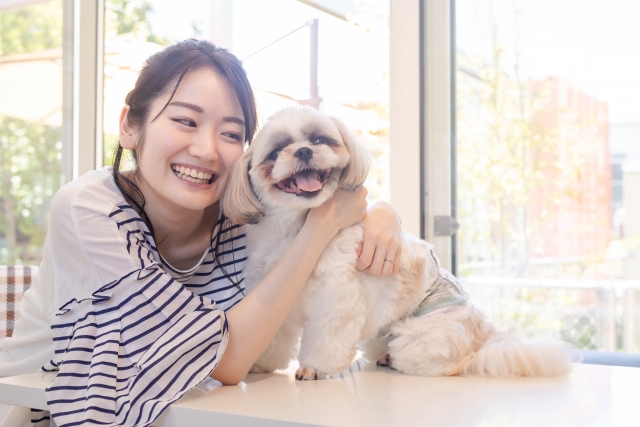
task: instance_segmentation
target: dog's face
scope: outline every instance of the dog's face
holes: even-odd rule
[[[332,196],[336,189],[343,170],[349,162],[351,156],[336,125],[330,118],[312,109],[283,110],[272,117],[266,124],[252,144],[251,169],[248,171],[253,190],[261,202],[267,206],[287,206],[303,209],[318,206]]]
[[[362,184],[368,172],[369,161],[367,152],[342,122],[307,107],[282,110],[268,120],[236,166],[224,202],[225,213],[236,223],[257,223],[261,217],[264,206],[304,210],[318,206],[331,198],[337,188],[353,189]]]

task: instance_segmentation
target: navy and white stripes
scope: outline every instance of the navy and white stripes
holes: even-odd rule
[[[57,378],[46,392],[48,408],[57,427],[85,425],[149,426],[167,407],[205,379],[217,364],[228,342],[228,328],[225,312],[243,299],[242,269],[246,260],[245,236],[241,228],[222,218],[216,224],[211,244],[201,263],[187,271],[180,271],[167,264],[158,253],[152,237],[144,223],[130,206],[120,202],[108,216],[116,223],[122,243],[139,268],[132,271],[123,271],[121,278],[104,285],[88,298],[72,299],[60,308],[52,328],[56,356],[41,369],[59,371]],[[39,426],[49,424],[47,411],[32,412],[32,421]]]

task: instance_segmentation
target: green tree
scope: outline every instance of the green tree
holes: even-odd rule
[[[512,61],[499,39],[497,22],[490,20],[491,56],[489,61],[459,53],[457,58],[462,70],[467,70],[467,76],[459,79],[457,98],[458,109],[457,130],[458,202],[461,227],[458,233],[463,261],[493,262],[493,270],[483,270],[479,275],[490,275],[522,277],[535,275],[529,263],[549,235],[544,229],[556,220],[561,205],[581,196],[575,189],[589,151],[595,146],[585,135],[596,135],[594,130],[584,131],[592,125],[578,120],[575,111],[554,107],[554,80],[534,81],[522,77],[520,69],[520,55],[516,45]],[[472,270],[462,270],[461,274],[471,274]]]
[[[126,35],[134,39],[144,41],[156,43],[165,46],[171,44],[170,40],[154,33],[149,18],[154,9],[150,2],[143,0],[107,0],[105,3],[105,38],[108,40],[116,37],[120,35]]]
[[[4,238],[4,245],[0,245],[0,263],[6,264],[39,262],[44,241],[51,198],[60,186],[61,168],[59,150],[60,146],[60,128],[26,122],[22,120],[0,116],[0,177],[2,181],[0,189],[0,199],[2,206],[2,219],[0,223],[0,239]]]
[[[595,178],[607,186],[606,177],[600,178],[589,164],[602,140],[603,116],[561,101],[559,79],[555,78],[533,81],[522,76],[517,34],[506,33],[488,1],[487,14],[490,53],[484,58],[458,51],[457,108],[457,196],[458,216],[461,226],[457,234],[461,276],[552,278],[574,278],[581,275],[590,262],[533,267],[532,261],[551,236],[558,235],[560,229],[558,217],[565,213],[584,215],[590,208],[583,200],[595,200],[585,189],[594,187],[583,185],[587,179]],[[599,328],[601,313],[599,299],[594,290],[532,287],[521,286],[517,280],[495,285],[491,279],[481,284],[470,280],[467,285],[476,302],[502,327],[516,326],[523,335],[561,338],[581,348],[602,348]],[[598,220],[590,219],[587,227],[582,223],[575,224],[575,231],[586,235],[598,226]],[[581,255],[592,249],[582,247],[570,255]],[[516,19],[517,2],[513,2]]]
[[[40,51],[60,47],[62,43],[62,0],[52,0],[52,1],[6,10],[0,12],[0,56]]]

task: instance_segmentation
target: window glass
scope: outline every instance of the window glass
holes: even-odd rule
[[[23,6],[11,1],[8,6],[0,6],[0,264],[39,264],[47,229],[50,204],[54,193],[70,176],[68,168],[63,167],[63,160],[70,164],[69,159],[63,159],[62,127],[63,37],[63,0],[29,2]]]
[[[232,52],[243,62],[256,96],[260,123],[280,109],[301,104],[312,105],[327,113],[338,117],[359,134],[370,150],[373,160],[373,170],[366,184],[371,198],[377,200],[389,200],[389,0],[300,1],[290,0],[227,0],[205,1],[199,0],[142,2],[138,1],[107,0],[105,14],[105,105],[104,109],[105,151],[105,164],[111,164],[117,141],[118,116],[126,94],[133,86],[136,74],[147,55],[175,41],[191,37],[208,39]],[[317,33],[317,61],[314,69],[312,55],[315,30]]]
[[[457,216],[461,226],[457,234],[457,272],[477,302],[496,321],[504,326],[517,326],[529,336],[550,336],[563,339],[585,349],[640,351],[637,289],[640,282],[640,107],[640,3],[629,0],[598,1],[548,0],[503,2],[456,0],[457,172],[456,176]]]

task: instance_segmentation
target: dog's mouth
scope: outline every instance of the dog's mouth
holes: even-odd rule
[[[280,190],[287,193],[296,194],[296,196],[308,197],[312,197],[319,194],[325,184],[329,180],[331,169],[326,170],[304,170],[281,181],[275,184]]]

